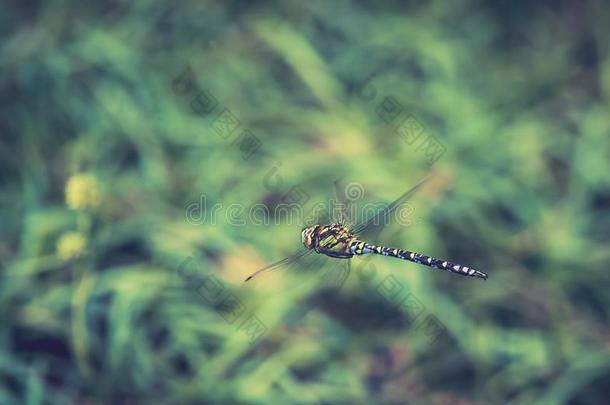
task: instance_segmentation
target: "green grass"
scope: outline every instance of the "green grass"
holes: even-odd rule
[[[465,1],[429,3],[317,2],[313,4],[258,2],[115,3],[86,5],[71,0],[7,5],[1,18],[0,73],[0,259],[0,403],[509,403],[601,403],[609,396],[608,291],[610,179],[608,10],[598,1],[533,6],[524,1],[490,3]],[[299,248],[301,223],[258,224],[227,217],[233,204],[274,208],[288,194],[301,197],[305,214],[334,195],[333,180],[359,184],[365,194],[356,203],[391,201],[430,172],[434,176],[409,203],[409,223],[389,225],[374,243],[406,248],[487,271],[490,280],[463,278],[388,258],[355,259],[351,276],[339,291],[321,291],[317,278],[298,271],[270,273],[243,285],[245,276]],[[185,215],[204,195],[208,206],[221,205],[216,221]],[[431,136],[445,152],[432,163],[418,142]],[[226,108],[239,125],[230,134],[217,118]],[[256,140],[244,143],[238,136],[247,128]],[[405,116],[415,126],[395,131]],[[74,185],[83,173],[93,179]]]

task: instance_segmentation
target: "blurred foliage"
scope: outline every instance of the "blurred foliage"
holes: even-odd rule
[[[610,396],[609,312],[610,172],[609,108],[610,104],[610,12],[601,1],[310,2],[153,2],[6,1],[0,16],[0,135],[0,278],[0,403],[519,403],[601,403]],[[366,201],[390,201],[431,171],[433,178],[410,203],[416,220],[408,227],[391,226],[374,241],[450,259],[490,273],[488,281],[458,277],[388,258],[354,259],[354,270],[342,289],[325,290],[297,271],[272,273],[244,286],[244,276],[300,247],[300,224],[236,225],[223,214],[215,222],[186,220],[187,208],[204,196],[208,204],[276,205],[296,186],[310,197],[304,209],[332,197],[334,179],[363,184]],[[378,112],[396,102],[446,148],[432,167],[425,154],[396,134],[396,121]],[[422,323],[382,294],[389,275],[446,329],[437,339],[430,339]],[[202,278],[238,298],[244,315],[234,320],[193,284]],[[264,335],[252,343],[242,321],[252,313],[264,326]],[[218,130],[217,116],[227,109],[240,124],[232,135]],[[248,128],[259,143],[244,143],[236,137]]]

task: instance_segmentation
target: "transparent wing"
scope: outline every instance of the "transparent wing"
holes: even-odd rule
[[[299,273],[306,277],[319,277],[318,285],[321,287],[340,288],[348,277],[350,270],[350,260],[346,259],[332,259],[325,255],[315,253],[315,251],[302,249],[291,256],[285,258],[277,261],[253,273],[245,279],[246,282],[264,273],[274,271],[281,271],[286,275]],[[334,264],[330,266],[329,262]]]
[[[322,288],[340,289],[346,281],[349,276],[351,269],[351,259],[339,259],[335,265],[326,270],[320,278],[319,287]]]
[[[339,223],[349,227],[351,224],[348,215],[348,205],[349,203],[345,195],[345,187],[342,181],[339,179],[334,181],[335,189],[335,208],[334,206],[335,222]]]
[[[354,233],[360,237],[366,236],[371,239],[374,240],[378,238],[380,233],[387,224],[389,223],[392,216],[398,208],[413,196],[418,191],[420,187],[432,177],[432,175],[428,175],[414,186],[408,190],[391,203],[385,208],[379,211],[361,224],[356,226],[352,229]]]
[[[302,248],[292,255],[277,261],[262,268],[256,271],[249,276],[244,280],[246,282],[250,280],[264,272],[269,271],[280,269],[281,267],[285,266],[287,267],[297,262],[301,259],[312,253],[313,251]]]
[[[260,269],[253,273],[245,279],[246,282],[258,276],[263,273],[282,269],[284,270],[292,268],[300,271],[319,270],[323,268],[328,258],[320,254],[313,254],[315,251],[302,248],[293,254]],[[326,212],[316,218],[316,223],[321,224],[336,222],[348,225],[348,202],[345,196],[345,189],[339,179],[334,182],[335,188],[336,201],[331,213]],[[343,285],[349,274],[350,270],[349,260],[340,259],[338,264],[325,270],[320,278],[320,283],[330,287]]]
[[[343,285],[348,277],[351,269],[351,264],[349,259],[331,259],[329,264],[324,267],[319,277],[318,288],[340,289]],[[340,178],[334,181],[335,195],[334,207],[332,207],[331,215],[324,223],[339,223],[349,227],[352,225],[348,214],[349,210],[349,202],[345,194],[345,186]]]
[[[313,223],[320,224],[336,221],[344,224],[348,224],[347,213],[347,201],[339,179],[335,183],[335,189],[336,201],[332,211],[333,215],[328,216],[328,211],[323,211],[313,218]],[[268,265],[256,271],[247,277],[244,281],[249,281],[261,274],[270,271],[278,270],[282,268],[295,267],[315,267],[315,265],[305,263],[305,259],[313,253],[313,250],[309,250],[302,248],[291,255]]]
[[[304,284],[313,285],[310,283],[319,284],[321,278],[328,272],[331,267],[329,264],[333,262],[329,257],[315,253],[315,251],[306,251],[308,252],[293,260],[281,260],[269,266],[263,273],[268,271],[279,272],[272,276],[267,277],[264,275],[253,280],[249,283],[262,284],[270,282],[277,286],[281,286],[282,290],[282,294],[286,294],[293,288],[300,289]]]

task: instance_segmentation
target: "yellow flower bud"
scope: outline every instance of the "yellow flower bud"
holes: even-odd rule
[[[101,200],[99,183],[94,176],[87,174],[77,174],[70,177],[65,188],[66,202],[69,207],[76,210],[91,208],[95,208],[99,205]]]
[[[69,232],[62,235],[59,240],[57,244],[57,252],[60,258],[64,260],[69,260],[81,256],[84,252],[86,248],[87,242],[86,238],[80,233],[76,232]]]

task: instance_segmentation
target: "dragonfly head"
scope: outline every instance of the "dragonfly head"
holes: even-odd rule
[[[315,237],[314,239],[314,234],[317,230],[319,227],[319,225],[314,225],[312,226],[304,227],[301,233],[301,237],[303,245],[308,249],[312,249],[315,247],[314,243]]]

